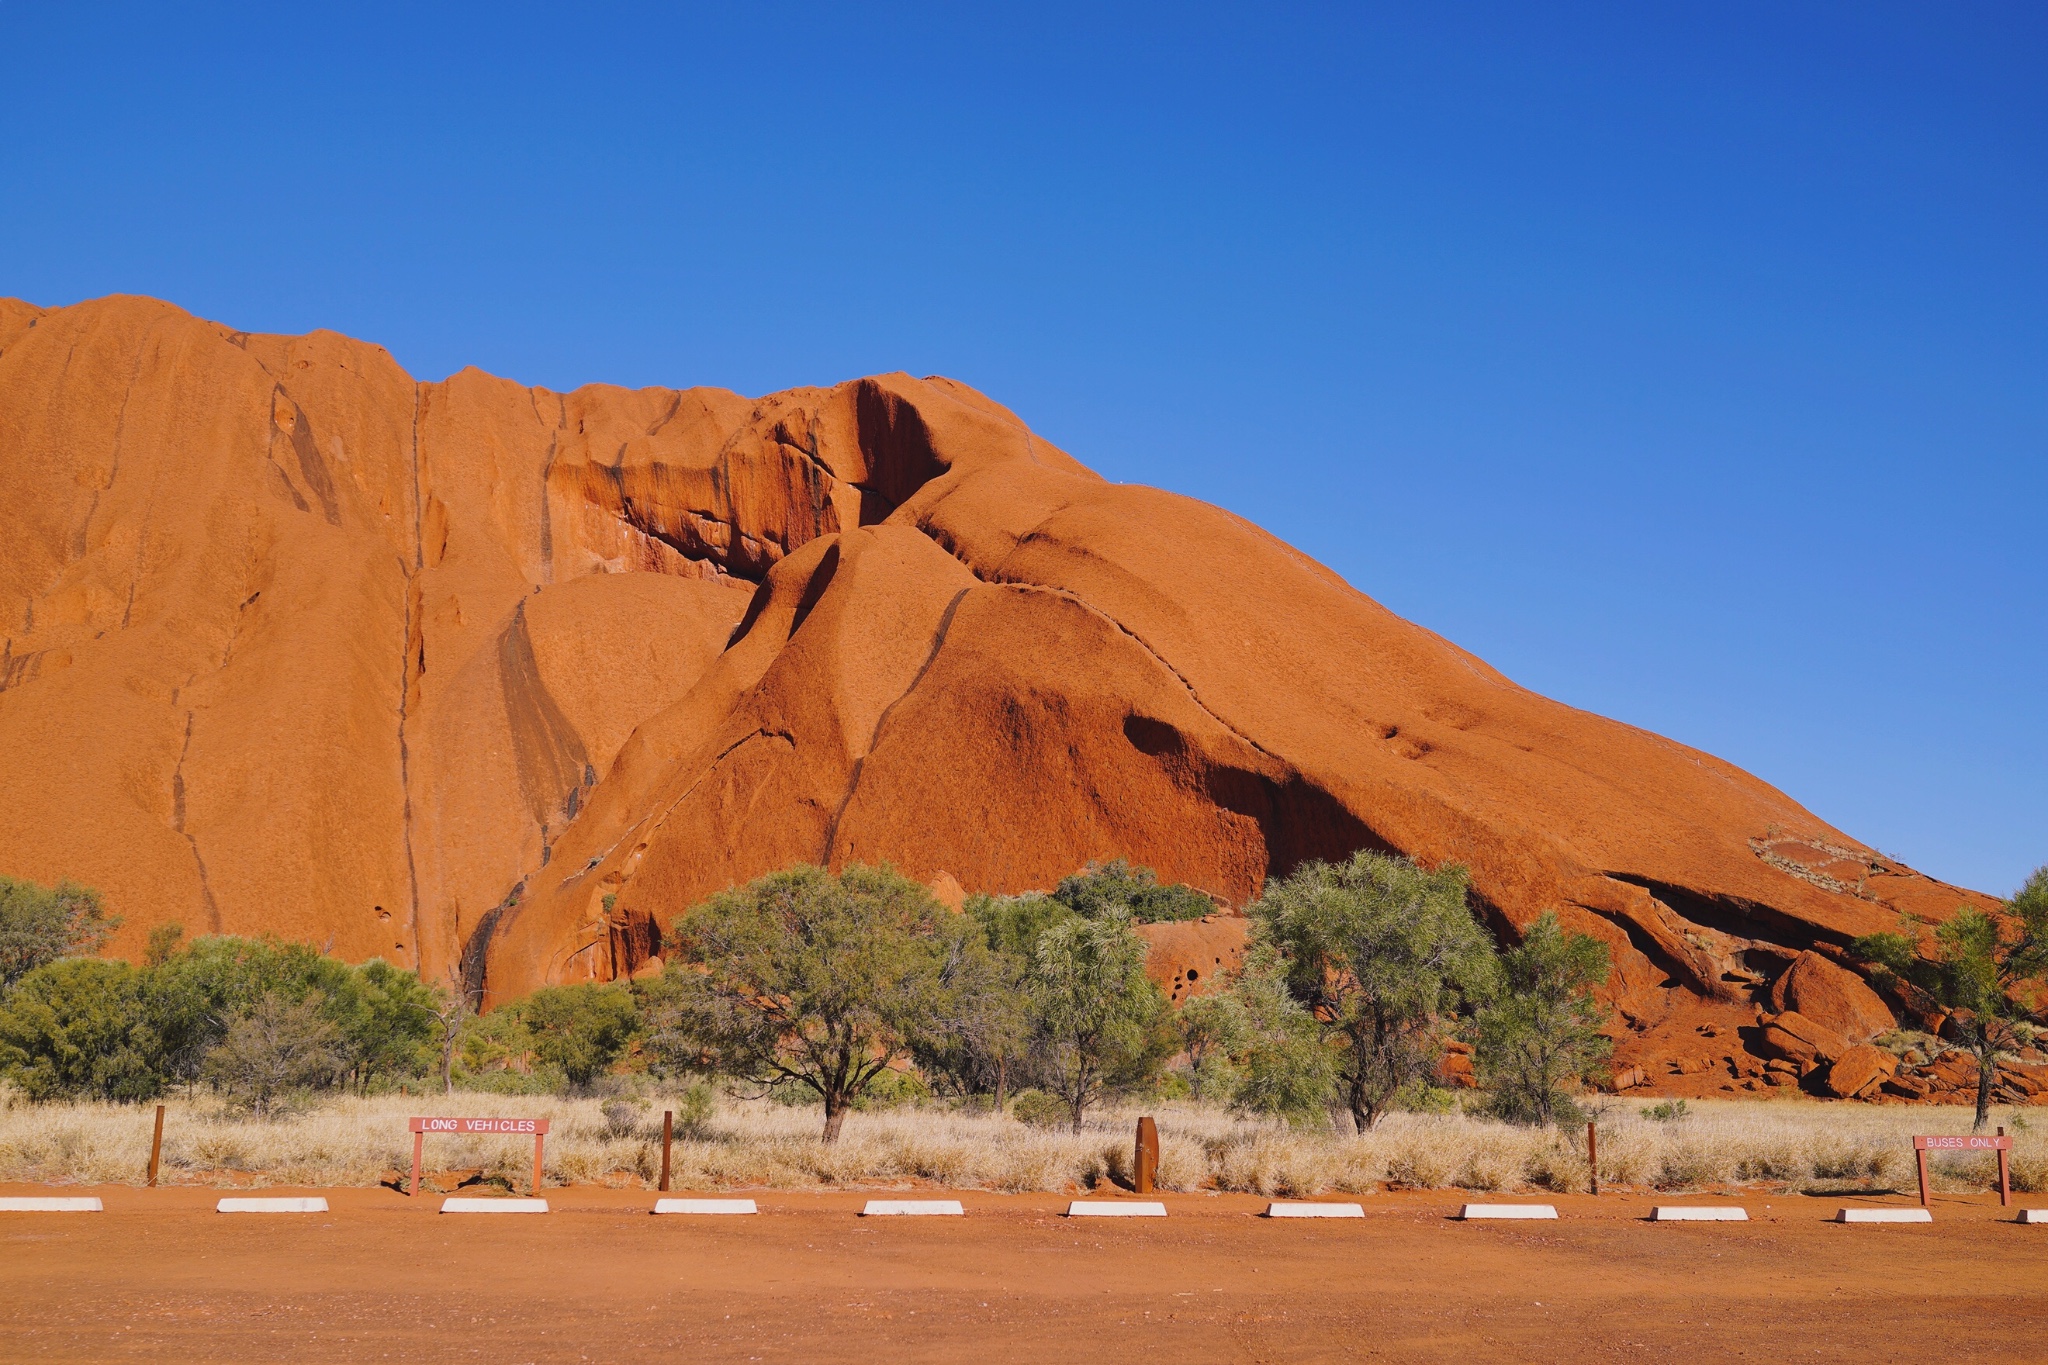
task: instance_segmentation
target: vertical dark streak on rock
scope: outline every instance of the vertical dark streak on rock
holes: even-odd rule
[[[185,827],[186,815],[186,789],[183,773],[183,766],[189,754],[196,712],[188,711],[180,755],[172,779],[173,812],[173,829],[186,840],[194,858],[210,934],[218,935],[224,931],[218,905],[211,890],[207,869],[195,838]]]
[[[424,956],[420,920],[420,891],[413,837],[413,809],[409,767],[408,722],[409,696],[414,679],[413,645],[415,588],[423,567],[419,448],[420,384],[416,383],[412,415],[411,476],[414,510],[412,563],[408,568],[401,557],[404,599],[398,710],[398,741],[402,804],[402,835],[411,900],[410,933],[415,972],[424,972]]]

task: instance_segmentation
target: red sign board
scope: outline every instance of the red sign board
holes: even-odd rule
[[[1995,1136],[1914,1136],[1915,1150],[1954,1151],[2003,1151],[2012,1149],[2013,1139],[2003,1134]]]
[[[546,1118],[442,1117],[411,1117],[408,1128],[415,1133],[534,1136],[547,1134],[550,1121]]]

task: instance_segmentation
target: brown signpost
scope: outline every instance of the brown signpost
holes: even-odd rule
[[[415,1138],[409,1195],[417,1196],[420,1185],[424,1138],[429,1134],[533,1136],[534,1141],[532,1190],[537,1197],[542,1186],[544,1140],[549,1128],[549,1119],[523,1118],[411,1117],[408,1125]]]
[[[1995,1136],[1914,1136],[1920,1203],[1924,1207],[1929,1204],[1927,1157],[1928,1151],[1995,1151],[1997,1159],[2001,1205],[2010,1206],[2009,1152],[2013,1143],[2001,1126]]]
[[[1596,1123],[1590,1120],[1587,1125],[1587,1140],[1590,1188],[1590,1193],[1596,1197],[1599,1193],[1599,1186],[1597,1162],[1597,1144]]]
[[[156,1189],[156,1167],[164,1155],[164,1105],[157,1105],[156,1110],[156,1136],[150,1139],[150,1189]]]
[[[671,1168],[671,1151],[673,1131],[673,1111],[664,1111],[662,1135],[662,1164],[658,1189],[661,1193],[670,1190]]]
[[[1154,1192],[1159,1156],[1159,1144],[1155,1120],[1150,1117],[1141,1117],[1137,1123],[1134,1159],[1134,1185],[1137,1193],[1149,1194]]]

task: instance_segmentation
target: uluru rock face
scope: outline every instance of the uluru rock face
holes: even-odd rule
[[[496,1000],[554,981],[624,976],[660,953],[660,924],[713,890],[795,861],[882,861],[977,892],[1044,888],[1091,860],[1124,856],[1242,906],[1269,875],[1366,845],[1469,866],[1487,914],[1504,934],[1551,908],[1615,949],[1614,1000],[1641,1030],[1748,1003],[1804,951],[1835,958],[1850,937],[1985,899],[1921,876],[1825,824],[1780,792],[1712,756],[1534,695],[1237,516],[1171,493],[1103,481],[987,398],[949,380],[889,375],[751,400],[720,390],[533,389],[471,371],[417,384],[380,348],[325,332],[295,338],[243,334],[148,299],[112,298],[52,311],[0,300],[0,786],[0,871],[97,884],[126,920],[116,947],[136,953],[151,926],[283,935],[478,983]]]

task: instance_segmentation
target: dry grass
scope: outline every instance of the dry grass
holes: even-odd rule
[[[1080,1134],[1031,1128],[999,1116],[918,1107],[851,1115],[838,1145],[818,1141],[818,1111],[727,1100],[702,1134],[675,1142],[673,1183],[681,1190],[933,1185],[1006,1191],[1064,1191],[1128,1176],[1133,1110],[1104,1112]],[[551,1182],[650,1185],[658,1171],[661,1100],[638,1101],[624,1128],[607,1120],[599,1101],[466,1095],[444,1098],[340,1099],[267,1123],[233,1114],[210,1100],[169,1102],[163,1169],[167,1184],[368,1186],[410,1163],[409,1114],[513,1114],[551,1119],[546,1169]],[[1152,1105],[1161,1133],[1160,1185],[1173,1191],[1206,1188],[1285,1196],[1370,1193],[1386,1185],[1492,1191],[1584,1189],[1587,1175],[1582,1134],[1520,1129],[1469,1116],[1396,1115],[1364,1137],[1291,1129],[1189,1105]],[[1970,1111],[1819,1103],[1694,1101],[1686,1118],[1659,1122],[1640,1116],[1641,1103],[1610,1104],[1601,1118],[1601,1175],[1604,1186],[1667,1190],[1746,1185],[1801,1189],[1912,1187],[1912,1133],[1968,1132]],[[147,1163],[151,1109],[94,1104],[34,1105],[0,1094],[0,1183],[139,1183]],[[517,1139],[434,1137],[427,1146],[430,1170],[481,1170],[486,1177],[523,1185],[532,1149]],[[2048,1117],[2019,1132],[2011,1167],[2017,1189],[2048,1190]],[[1936,1158],[1937,1188],[1984,1190],[1996,1177],[1990,1156]]]

